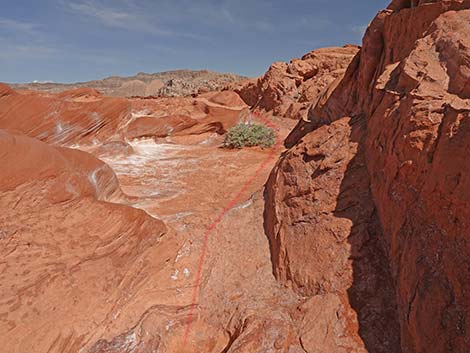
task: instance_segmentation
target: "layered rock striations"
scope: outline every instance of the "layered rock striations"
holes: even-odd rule
[[[31,91],[15,91],[5,84],[0,84],[0,128],[7,129],[18,134],[23,134],[51,144],[72,146],[76,144],[98,145],[105,142],[125,141],[137,138],[163,138],[171,136],[182,136],[212,134],[220,135],[238,122],[241,112],[248,108],[235,92],[229,91],[213,92],[194,97],[180,97],[149,99],[131,99],[108,97],[101,95],[98,91],[88,88],[80,88],[55,94]]]
[[[92,143],[96,141],[103,141],[112,137],[125,122],[127,117],[131,114],[132,108],[130,102],[125,99],[104,97],[95,90],[91,89],[78,89],[64,92],[55,95],[30,91],[14,91],[9,88],[8,93],[0,95],[0,127],[14,132],[18,134],[22,134],[39,139],[50,144]]]
[[[0,291],[0,340],[4,352],[77,352],[91,345],[106,333],[127,331],[129,323],[140,323],[142,313],[151,306],[152,298],[138,294],[149,290],[159,282],[158,277],[165,268],[164,248],[155,248],[167,231],[166,226],[143,211],[126,205],[115,174],[108,166],[87,153],[60,147],[53,147],[32,138],[16,135],[0,130],[0,160],[2,164],[0,188],[1,195],[0,236],[0,278],[2,285]]]

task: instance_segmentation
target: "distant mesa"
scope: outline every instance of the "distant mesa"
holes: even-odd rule
[[[106,96],[123,97],[173,97],[188,96],[202,92],[208,92],[220,90],[232,83],[247,79],[247,77],[229,73],[219,73],[206,70],[176,70],[150,74],[141,72],[134,76],[126,77],[113,76],[98,80],[66,84],[62,83],[31,81],[31,83],[10,84],[13,89],[25,90],[23,89],[42,91],[50,93],[57,93],[72,89],[83,88],[91,88]]]

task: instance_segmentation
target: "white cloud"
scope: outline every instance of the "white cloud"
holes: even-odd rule
[[[83,2],[73,3],[68,3],[68,7],[73,11],[81,14],[87,16],[94,17],[99,20],[105,25],[113,27],[119,27],[125,25],[130,21],[134,21],[137,19],[136,16],[110,8],[105,7],[93,1],[87,1]]]
[[[159,13],[161,18],[167,19],[171,16],[163,11],[159,11],[154,6],[158,4],[153,2],[152,6],[144,2],[145,7],[138,5],[136,1],[130,0],[114,0],[112,6],[102,0],[76,0],[71,2],[63,1],[62,2],[67,10],[79,15],[93,19],[103,26],[111,28],[117,28],[129,31],[147,33],[158,36],[167,37],[176,37],[189,38],[195,40],[208,40],[208,37],[195,33],[169,29],[169,26],[164,26],[154,14]],[[180,19],[181,14],[177,13]],[[174,11],[173,3],[171,7]]]
[[[67,2],[66,5],[69,10],[78,14],[98,20],[102,25],[113,28],[118,28],[135,31],[145,32],[158,35],[168,36],[177,35],[174,32],[160,28],[156,24],[153,19],[142,13],[134,8],[117,8],[104,5],[103,3],[95,0],[84,0],[86,1],[72,2]]]
[[[15,60],[27,59],[31,58],[35,59],[42,58],[48,58],[58,53],[57,49],[50,47],[50,45],[44,41],[44,34],[38,29],[39,25],[33,23],[25,22],[7,18],[0,18],[0,46],[2,49],[0,52],[0,58],[4,59]]]
[[[58,49],[42,45],[28,44],[16,44],[0,41],[0,45],[2,46],[2,50],[0,53],[0,58],[13,60],[24,59],[34,59],[49,58],[56,55],[60,52]]]
[[[292,26],[295,26],[302,27],[309,30],[322,30],[334,24],[330,19],[312,16],[303,16],[297,22],[292,24]]]
[[[1,18],[0,16],[0,29],[5,30],[12,32],[26,34],[35,35],[39,34],[38,33],[36,29],[37,27],[34,23],[23,22],[11,19],[5,18]]]

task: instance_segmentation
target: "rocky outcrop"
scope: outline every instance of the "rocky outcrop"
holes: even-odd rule
[[[209,94],[207,98],[208,98],[209,102],[211,102],[220,105],[230,107],[246,107],[246,106],[245,102],[241,99],[239,95],[233,91],[225,90],[227,91],[225,91]],[[204,97],[204,95],[201,96]]]
[[[55,83],[41,83],[11,84],[14,89],[27,89],[41,91],[51,93],[55,93],[78,88],[92,88],[97,90],[106,96],[121,97],[158,97],[156,96],[171,97],[189,96],[192,94],[196,94],[200,91],[208,92],[221,90],[226,86],[245,79],[246,77],[234,74],[213,72],[206,70],[195,71],[189,70],[177,70],[150,74],[144,73],[140,73],[134,76],[124,77],[115,76],[93,81],[67,84]]]
[[[248,109],[237,93],[231,91],[216,92],[206,93],[193,98],[188,97],[182,98],[163,98],[151,100],[136,100],[132,102],[134,112],[133,117],[123,130],[122,134],[125,138],[130,139],[145,137],[159,138],[168,137],[174,138],[179,137],[210,134],[222,135],[239,121],[244,112]],[[185,141],[178,138],[180,143]]]
[[[267,234],[270,240],[275,274],[279,280],[299,293],[318,301],[326,297],[348,298],[340,317],[346,316],[341,329],[352,329],[357,340],[351,351],[364,348],[374,352],[455,352],[466,352],[470,341],[468,279],[468,248],[470,197],[469,161],[470,83],[470,1],[395,1],[372,21],[364,37],[362,49],[349,66],[345,75],[309,112],[308,120],[294,130],[287,143],[292,147],[279,162],[269,180],[265,217]],[[325,311],[318,324],[326,331],[330,313]],[[333,347],[343,347],[342,343],[334,342]]]
[[[349,45],[340,48],[323,48],[315,50],[305,55],[300,59],[292,59],[290,63],[278,62],[274,63],[265,74],[256,81],[249,81],[235,90],[247,104],[257,109],[266,111],[278,116],[294,119],[306,118],[308,109],[322,91],[336,79],[342,76],[350,62],[359,49],[355,46]]]
[[[399,330],[395,310],[395,301],[390,273],[381,243],[383,237],[369,189],[369,182],[363,147],[363,121],[344,118],[313,131],[282,157],[273,171],[267,186],[265,225],[270,241],[274,273],[278,279],[301,296],[316,304],[306,304],[299,309],[307,316],[314,315],[320,321],[304,327],[300,338],[309,342],[305,346],[307,352],[399,352]],[[322,336],[331,331],[326,339]]]

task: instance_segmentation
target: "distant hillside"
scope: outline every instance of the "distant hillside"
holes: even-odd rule
[[[231,83],[248,78],[236,74],[212,72],[205,70],[196,71],[188,70],[176,70],[152,74],[142,73],[129,77],[124,77],[114,76],[99,80],[67,84],[57,83],[39,83],[11,84],[11,87],[18,89],[29,89],[56,93],[75,88],[89,87],[95,89],[108,96],[126,97],[141,96],[139,97],[158,96],[185,96],[202,91],[212,91],[221,89]]]

